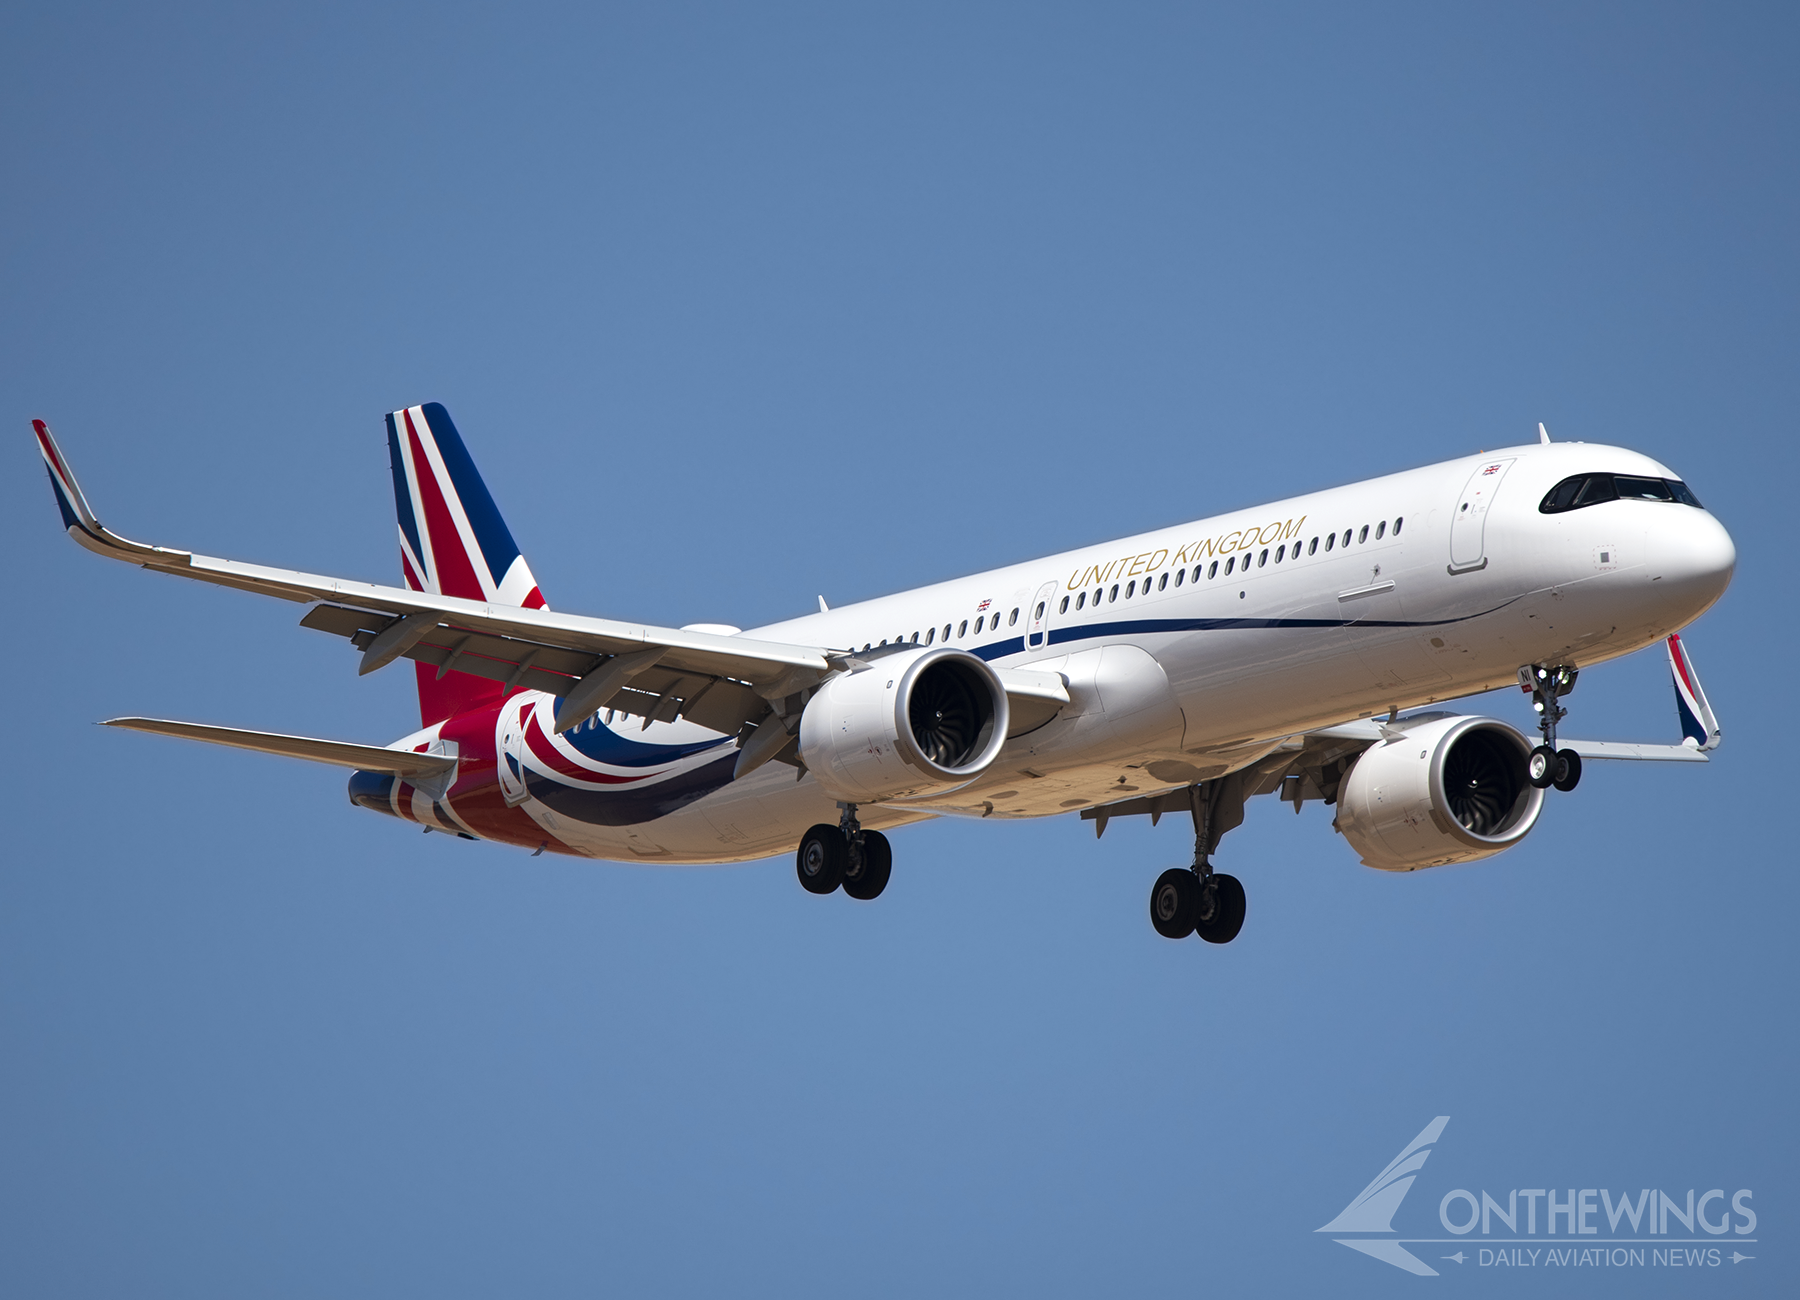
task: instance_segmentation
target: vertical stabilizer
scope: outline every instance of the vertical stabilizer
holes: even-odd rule
[[[444,406],[433,402],[394,411],[386,420],[398,524],[402,574],[408,589],[515,607],[544,608],[546,601]],[[425,725],[500,700],[503,687],[487,679],[419,664],[417,668],[422,721]]]

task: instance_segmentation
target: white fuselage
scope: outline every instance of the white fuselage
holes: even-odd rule
[[[1592,471],[1675,479],[1673,472],[1634,451],[1560,442],[1507,448],[1108,542],[747,631],[744,637],[856,650],[929,643],[968,649],[1000,667],[1047,669],[1064,675],[1071,702],[1035,730],[1013,735],[981,779],[944,795],[860,810],[863,824],[877,829],[936,814],[1045,816],[1226,774],[1307,730],[1509,685],[1526,663],[1590,665],[1641,649],[1695,619],[1723,593],[1736,559],[1729,535],[1706,510],[1671,502],[1620,500],[1552,515],[1538,510],[1546,491],[1569,476]],[[837,807],[795,767],[774,762],[661,819],[626,827],[556,825],[555,834],[573,849],[599,857],[699,862],[748,859],[790,849],[809,824],[837,821]],[[643,739],[678,744],[711,734],[687,723],[653,724]]]

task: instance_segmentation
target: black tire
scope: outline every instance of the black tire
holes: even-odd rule
[[[1530,751],[1526,764],[1528,781],[1533,786],[1539,789],[1549,788],[1557,778],[1560,764],[1557,753],[1547,745],[1539,745]]]
[[[1165,938],[1182,939],[1194,932],[1196,899],[1199,883],[1192,869],[1165,870],[1157,879],[1150,895],[1150,918],[1157,933]]]
[[[838,888],[843,879],[847,856],[847,845],[843,832],[836,826],[818,824],[809,829],[801,840],[796,857],[796,868],[799,881],[808,892],[822,895],[831,893]]]
[[[1558,774],[1553,783],[1557,791],[1568,792],[1574,790],[1578,784],[1582,773],[1582,761],[1580,755],[1571,749],[1558,750]]]
[[[1230,943],[1239,933],[1246,917],[1247,899],[1241,883],[1230,874],[1214,873],[1201,885],[1200,896],[1196,901],[1196,933],[1207,942],[1217,944]]]
[[[843,890],[849,897],[863,901],[873,900],[883,892],[890,878],[892,866],[892,848],[885,835],[875,831],[866,831],[864,835],[861,871],[854,878],[847,872],[843,881]]]

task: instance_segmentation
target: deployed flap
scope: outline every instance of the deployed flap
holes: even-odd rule
[[[363,770],[391,773],[406,778],[430,779],[452,773],[457,767],[457,757],[426,754],[367,745],[161,719],[125,717],[107,720],[104,725],[190,739]]]

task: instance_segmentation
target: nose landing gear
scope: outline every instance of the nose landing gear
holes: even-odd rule
[[[1556,748],[1556,726],[1568,713],[1558,704],[1559,698],[1573,691],[1579,671],[1569,666],[1528,665],[1519,669],[1520,688],[1533,696],[1533,708],[1539,714],[1538,726],[1544,742],[1532,749],[1527,759],[1527,773],[1530,784],[1539,789],[1552,787],[1565,792],[1573,790],[1579,782],[1582,768],[1580,756],[1571,749]]]
[[[1165,938],[1180,939],[1196,933],[1207,943],[1227,944],[1240,933],[1248,907],[1243,886],[1234,876],[1213,871],[1209,855],[1219,837],[1213,833],[1214,811],[1224,786],[1216,781],[1188,787],[1195,828],[1195,859],[1193,867],[1162,872],[1150,893],[1150,916],[1154,930]]]

